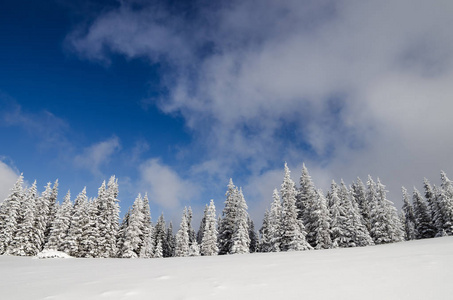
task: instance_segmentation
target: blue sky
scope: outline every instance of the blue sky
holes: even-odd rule
[[[70,188],[74,197],[86,185],[89,195],[94,197],[101,182],[114,174],[119,178],[122,212],[128,209],[138,192],[151,194],[153,220],[163,211],[178,225],[183,205],[191,205],[198,215],[212,197],[220,210],[223,206],[225,189],[230,177],[243,189],[254,219],[259,220],[271,200],[272,190],[281,184],[283,164],[287,161],[297,182],[304,161],[318,186],[326,191],[332,179],[350,182],[359,176],[364,180],[368,174],[380,178],[389,190],[389,199],[400,204],[400,185],[420,187],[424,176],[436,182],[441,169],[453,175],[452,149],[453,39],[449,31],[453,26],[453,7],[450,1],[295,1],[232,1],[227,4],[219,1],[141,1],[50,0],[46,1],[3,1],[0,6],[0,194],[4,197],[20,171],[30,183],[36,178],[40,187],[59,178],[61,197]]]

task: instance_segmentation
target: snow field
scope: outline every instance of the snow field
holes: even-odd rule
[[[35,259],[28,257],[0,256],[0,287],[1,299],[176,299],[340,299],[450,299],[453,292],[453,286],[450,282],[453,274],[453,237],[438,238],[367,247],[279,253],[265,253],[204,257],[189,257],[161,259]]]

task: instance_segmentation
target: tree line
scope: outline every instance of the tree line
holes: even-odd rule
[[[58,201],[58,179],[54,184],[48,183],[42,193],[38,193],[36,180],[29,188],[24,188],[23,175],[19,176],[9,195],[0,206],[0,254],[33,256],[44,250],[61,251],[75,257],[159,258],[163,257],[236,254],[259,252],[295,251],[344,247],[359,247],[449,235],[453,235],[453,185],[445,173],[441,171],[441,186],[433,186],[425,179],[423,196],[415,187],[411,198],[403,186],[403,210],[398,214],[393,202],[387,199],[385,185],[369,176],[365,184],[359,178],[350,185],[333,182],[326,194],[315,186],[304,164],[298,188],[292,179],[289,167],[285,164],[283,181],[280,190],[275,189],[269,209],[265,212],[261,228],[257,231],[247,211],[247,205],[241,188],[235,186],[231,178],[227,187],[226,198],[222,212],[217,218],[215,205],[213,200],[206,206],[197,233],[192,226],[193,213],[190,207],[184,209],[179,227],[175,235],[171,221],[168,226],[162,213],[155,224],[152,223],[148,196],[139,194],[121,221],[119,216],[118,181],[114,175],[98,189],[98,197],[88,199],[85,187],[72,202],[69,190],[60,205]]]

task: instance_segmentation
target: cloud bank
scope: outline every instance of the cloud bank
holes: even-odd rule
[[[423,176],[437,179],[440,168],[453,174],[451,127],[453,123],[450,113],[453,108],[453,41],[450,30],[453,26],[453,3],[447,0],[359,1],[263,1],[245,0],[226,3],[199,1],[189,8],[169,8],[162,4],[149,5],[141,1],[123,1],[119,8],[100,14],[89,27],[74,32],[68,36],[68,43],[81,57],[106,62],[112,54],[120,54],[130,58],[144,58],[164,66],[163,83],[166,92],[155,102],[164,112],[182,114],[188,127],[196,133],[198,146],[207,152],[193,169],[200,170],[210,165],[209,172],[231,175],[236,170],[246,174],[248,183],[256,182],[256,178],[269,178],[286,160],[296,168],[295,177],[304,160],[321,187],[328,188],[328,178],[352,180],[357,176],[365,177],[369,173],[380,177],[389,187],[397,203],[399,196],[398,192],[402,184],[410,186],[421,183]]]

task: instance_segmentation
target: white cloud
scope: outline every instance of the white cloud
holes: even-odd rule
[[[163,208],[174,209],[178,208],[186,202],[188,202],[196,197],[198,193],[197,187],[191,182],[183,179],[170,167],[164,164],[158,159],[150,159],[139,166],[142,189],[148,192],[150,201],[156,203]]]
[[[114,136],[106,140],[96,143],[84,149],[80,155],[78,155],[74,158],[74,162],[77,167],[84,168],[89,170],[95,175],[101,175],[100,167],[108,163],[111,158],[111,156],[121,148],[120,142],[118,137]]]
[[[176,71],[166,78],[170,95],[160,100],[160,107],[167,113],[181,113],[189,126],[209,149],[206,158],[210,165],[226,166],[217,170],[229,170],[231,166],[247,163],[251,178],[259,176],[275,161],[287,160],[295,165],[307,160],[320,178],[343,178],[348,182],[358,176],[365,177],[369,173],[382,179],[393,193],[394,200],[398,201],[400,185],[420,184],[423,177],[436,178],[440,168],[453,175],[453,162],[450,158],[453,148],[451,137],[453,101],[449,98],[453,93],[453,43],[450,31],[453,26],[453,3],[447,0],[359,1],[237,1],[225,6],[206,6],[198,11],[199,18],[189,21],[155,6],[138,11],[125,5],[98,18],[85,34],[73,35],[71,41],[76,50],[90,58],[106,59],[110,50],[131,57],[146,57],[153,61],[169,62]]]
[[[8,196],[11,189],[18,178],[19,176],[17,170],[16,170],[7,164],[0,158],[0,202],[4,202],[2,201]]]

